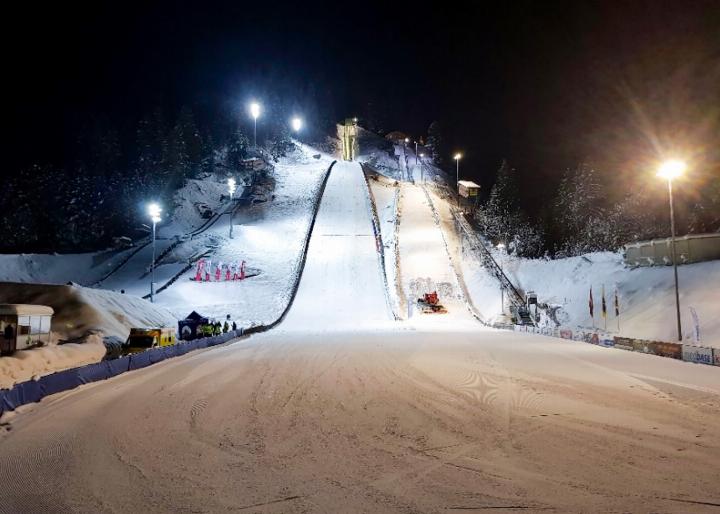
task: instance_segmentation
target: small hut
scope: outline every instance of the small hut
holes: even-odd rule
[[[10,354],[19,349],[24,349],[50,343],[51,321],[54,310],[50,306],[27,304],[0,304],[0,354]]]

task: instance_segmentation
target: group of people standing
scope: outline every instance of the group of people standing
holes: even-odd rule
[[[235,321],[230,324],[229,320],[226,319],[224,323],[221,324],[219,321],[212,322],[205,324],[201,325],[197,328],[197,332],[198,336],[203,337],[208,337],[220,335],[220,334],[229,332],[231,330],[233,331],[237,330],[237,325]]]

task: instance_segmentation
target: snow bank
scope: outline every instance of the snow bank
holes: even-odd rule
[[[23,303],[49,305],[55,310],[51,329],[61,339],[67,340],[81,337],[92,331],[100,331],[105,335],[125,339],[131,327],[158,326],[176,326],[177,319],[167,310],[138,297],[103,290],[86,288],[78,285],[56,285],[40,284],[0,283],[0,303]]]
[[[105,347],[100,333],[93,333],[86,336],[81,343],[70,343],[62,345],[54,345],[16,352],[11,356],[3,356],[0,360],[0,389],[7,389],[18,383],[56,372],[97,362],[101,360],[105,354]]]
[[[63,284],[69,281],[86,284],[92,283],[100,279],[104,274],[115,266],[131,249],[121,251],[111,250],[92,253],[70,254],[8,254],[0,255],[0,282],[9,282],[48,283]]]
[[[624,336],[671,341],[677,338],[673,272],[671,267],[651,267],[631,268],[625,267],[621,253],[599,252],[582,256],[555,260],[506,258],[506,272],[512,281],[524,290],[533,290],[538,293],[538,300],[562,306],[560,317],[563,323],[572,326],[590,327],[593,323],[588,310],[589,290],[592,285],[595,307],[595,325],[604,328],[604,320],[601,316],[601,291],[604,283],[608,311],[607,326],[609,331],[616,332],[618,328],[613,306],[614,291],[617,286],[620,304],[620,334]],[[720,296],[720,260],[702,263],[683,265],[678,268],[683,338],[688,341],[693,341],[693,320],[690,309],[694,307],[699,319],[701,344],[720,347],[720,318],[717,313]]]

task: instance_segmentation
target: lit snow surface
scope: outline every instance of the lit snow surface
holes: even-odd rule
[[[489,318],[499,307],[499,298],[485,299],[475,275],[464,274],[446,200],[432,191],[428,192],[440,219],[435,218],[421,185],[403,185],[398,234],[400,291],[407,292],[415,278],[450,286],[442,299],[451,312],[442,316],[411,313],[409,320],[393,321],[391,305],[384,287],[371,224],[367,190],[357,163],[336,164],[321,203],[298,293],[285,320],[275,329],[54,396],[3,418],[8,429],[0,434],[0,472],[6,481],[0,491],[0,511],[155,512],[437,512],[499,510],[578,512],[710,512],[720,501],[717,485],[720,457],[720,374],[716,368],[563,340],[486,328],[470,315],[468,304]],[[239,306],[238,291],[220,292],[211,300],[193,288],[195,304]],[[234,242],[227,240],[217,250],[234,254]],[[235,228],[241,242],[253,239]],[[180,280],[182,288],[200,285]],[[387,209],[387,196],[377,203]]]

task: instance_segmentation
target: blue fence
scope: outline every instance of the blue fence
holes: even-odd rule
[[[183,341],[173,345],[153,349],[112,360],[104,361],[55,373],[41,378],[37,381],[33,380],[17,384],[12,389],[0,390],[0,416],[3,412],[14,410],[19,406],[40,401],[44,397],[56,393],[73,389],[81,385],[102,380],[133,370],[140,369],[172,357],[183,355],[191,351],[221,344],[244,334],[242,329],[216,336],[188,341]]]

